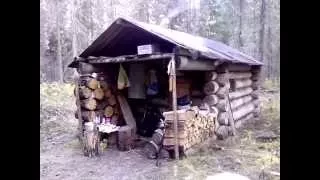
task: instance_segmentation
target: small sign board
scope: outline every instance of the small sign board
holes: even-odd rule
[[[158,47],[156,45],[152,44],[148,44],[146,45],[141,45],[137,47],[138,55],[147,55],[155,53],[157,50],[158,52]]]

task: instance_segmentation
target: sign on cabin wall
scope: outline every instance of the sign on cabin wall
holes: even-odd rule
[[[159,46],[154,44],[150,44],[146,45],[141,45],[137,47],[138,55],[144,55],[153,54],[157,52],[159,52]]]

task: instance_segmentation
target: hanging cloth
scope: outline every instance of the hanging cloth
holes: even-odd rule
[[[121,90],[125,88],[130,87],[130,83],[127,75],[124,69],[120,63],[120,65],[118,79],[117,86],[118,84],[118,89]]]
[[[156,76],[156,71],[152,69],[153,70],[150,70],[148,75],[149,75],[147,83],[147,95],[157,95],[159,92],[159,85],[158,80]]]
[[[146,99],[145,84],[145,64],[141,63],[133,63],[131,64],[130,65],[129,72],[129,76],[131,83],[130,87],[128,89],[128,98],[141,99]]]
[[[167,69],[167,73],[169,76],[169,92],[172,92],[173,82],[172,75],[174,75],[175,70],[173,65],[174,61],[173,60],[169,60],[171,61],[168,63]]]

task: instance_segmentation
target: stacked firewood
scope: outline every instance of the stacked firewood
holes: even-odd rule
[[[96,77],[88,76],[84,76],[80,77],[79,86],[79,91],[80,103],[82,118],[84,122],[93,122],[96,117],[103,117],[110,118],[110,122],[115,125],[119,124],[118,123],[119,115],[119,105],[118,105],[111,85],[107,81],[105,75],[101,74]],[[78,119],[78,111],[76,111],[75,115]]]
[[[177,110],[178,130],[178,141],[179,145],[182,150],[186,150],[191,147],[202,142],[214,134],[214,127],[215,115],[208,111],[200,110],[195,107],[190,110]],[[163,113],[165,118],[166,124],[166,128],[164,136],[164,140],[163,145],[168,149],[172,148],[175,145],[173,119],[173,111]]]

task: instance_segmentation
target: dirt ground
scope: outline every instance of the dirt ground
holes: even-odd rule
[[[90,158],[83,156],[80,146],[76,137],[76,131],[77,121],[73,115],[75,108],[71,85],[45,84],[40,85],[41,92],[40,133],[40,176],[43,180],[66,179],[86,180],[105,179],[133,180],[137,179],[141,180],[146,179],[164,179],[169,180],[173,179],[190,180],[205,179],[209,176],[222,172],[234,172],[248,177],[253,180],[258,179],[280,179],[280,92],[264,92],[261,99],[262,105],[262,116],[260,120],[246,125],[243,129],[239,130],[236,136],[223,141],[213,140],[209,140],[193,149],[193,153],[186,158],[177,162],[171,161],[162,161],[161,167],[156,167],[154,160],[150,160],[143,156],[140,149],[136,149],[126,152],[121,152],[115,149],[108,149],[104,151],[100,157]],[[276,140],[269,142],[259,141],[256,137],[266,132],[271,133],[277,136]],[[216,147],[221,147],[219,151]]]

